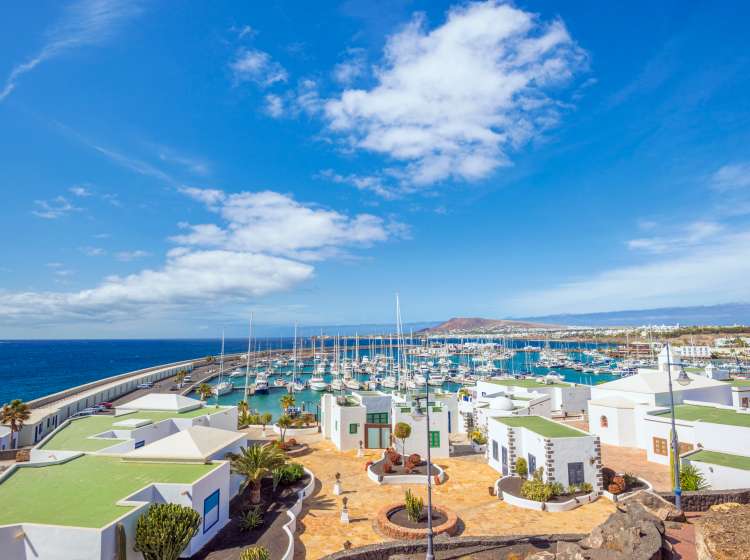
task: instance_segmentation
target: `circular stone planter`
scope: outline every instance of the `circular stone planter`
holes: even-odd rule
[[[384,507],[379,511],[375,521],[377,528],[386,536],[396,539],[402,539],[415,540],[426,538],[428,530],[426,526],[423,528],[406,527],[393,522],[391,519],[398,510],[403,510],[405,506],[401,502],[390,504]],[[433,525],[433,535],[444,534],[454,536],[458,530],[458,518],[455,512],[441,506],[432,505],[432,509],[440,514],[443,519],[440,525]]]

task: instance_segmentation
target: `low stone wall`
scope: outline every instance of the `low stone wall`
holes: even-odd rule
[[[529,544],[548,546],[553,543],[562,541],[573,542],[579,541],[587,535],[584,534],[562,534],[558,535],[544,535],[520,537],[516,536],[494,537],[455,537],[451,538],[440,536],[435,538],[434,547],[436,551],[453,550],[472,547],[496,547]],[[407,555],[423,553],[426,551],[426,539],[421,540],[386,542],[376,544],[338,552],[323,558],[323,560],[383,560],[395,555]]]
[[[727,503],[731,503],[750,504],[750,488],[746,489],[722,490],[708,490],[682,493],[682,510],[690,512],[697,512],[708,511],[712,505]],[[658,492],[660,496],[671,503],[675,502],[674,494],[665,492]]]
[[[405,507],[403,503],[399,502],[385,506],[379,511],[375,522],[379,530],[391,538],[417,540],[426,537],[427,529],[402,527],[390,521],[389,516],[394,510]],[[433,527],[433,535],[437,536],[444,533],[450,535],[455,535],[458,530],[458,517],[453,511],[439,505],[433,505],[431,510],[437,510],[446,517],[446,521],[439,525]]]

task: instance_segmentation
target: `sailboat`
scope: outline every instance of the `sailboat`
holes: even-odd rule
[[[325,371],[325,366],[320,362],[314,366],[314,373],[309,382],[310,388],[315,391],[323,391],[327,390],[328,386],[323,376],[323,372]],[[323,339],[321,335],[321,357],[323,354]],[[322,371],[320,370],[322,365]]]
[[[213,389],[214,394],[218,397],[232,392],[234,388],[233,384],[229,381],[225,381],[223,378],[224,358],[224,332],[222,332],[222,340],[220,362],[220,366],[219,381]]]

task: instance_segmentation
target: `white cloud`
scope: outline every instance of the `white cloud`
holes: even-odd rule
[[[229,65],[236,83],[249,82],[253,82],[262,87],[267,87],[279,82],[286,82],[288,78],[286,70],[277,62],[273,60],[269,54],[263,51],[255,49],[248,49],[244,47],[240,47],[236,52],[234,58]]]
[[[746,230],[716,237],[714,241],[676,256],[662,257],[647,263],[608,270],[596,274],[589,278],[568,281],[556,287],[523,293],[508,303],[508,309],[523,315],[608,311],[681,305],[706,305],[718,302],[743,301],[750,299],[750,286],[746,280],[750,275],[750,231]]]
[[[419,185],[428,185],[449,178],[471,181],[486,177],[499,166],[509,165],[509,153],[558,122],[561,104],[547,95],[546,88],[567,82],[585,63],[585,55],[575,44],[561,21],[541,22],[537,16],[493,0],[450,9],[444,25],[427,31],[424,17],[418,14],[405,28],[388,39],[382,64],[376,71],[377,84],[371,89],[347,89],[336,99],[327,101],[325,109],[331,131],[342,135],[351,146],[385,155],[402,163],[402,181]]]
[[[387,184],[381,176],[373,176],[352,174],[344,175],[337,173],[331,169],[327,169],[320,172],[318,176],[338,184],[350,185],[362,191],[370,191],[385,199],[391,200],[399,197],[402,190],[395,189]]]
[[[711,177],[711,186],[718,191],[726,191],[750,187],[750,163],[743,162],[739,163],[726,165],[718,169]]]
[[[265,95],[266,106],[265,104],[265,111],[270,117],[278,118],[282,116],[284,112],[284,105],[283,100],[280,96],[272,94]]]
[[[86,187],[82,186],[76,186],[69,188],[69,192],[78,197],[88,197],[92,194]]]
[[[358,48],[351,48],[346,51],[344,60],[336,65],[333,70],[333,77],[335,81],[342,85],[347,86],[354,82],[365,74],[366,66],[366,59],[364,49]]]
[[[725,229],[722,224],[712,221],[695,221],[680,228],[674,235],[664,236],[655,236],[643,238],[632,239],[627,242],[627,246],[633,250],[640,250],[655,254],[659,254],[677,251],[695,247],[713,239]]]
[[[150,252],[142,250],[134,250],[130,251],[121,251],[116,254],[116,258],[121,261],[127,262],[150,256],[151,254]]]
[[[80,0],[71,4],[66,8],[63,16],[57,24],[48,30],[44,46],[35,56],[12,69],[0,94],[0,103],[17,87],[19,78],[32,70],[42,63],[58,56],[71,49],[102,43],[111,37],[121,23],[129,17],[135,15],[140,9],[139,2],[124,0]]]
[[[33,204],[37,207],[32,212],[32,214],[40,218],[47,219],[55,219],[66,215],[72,212],[77,212],[83,210],[75,206],[63,196],[58,196],[48,200],[35,200]]]
[[[213,207],[224,200],[226,195],[223,191],[215,189],[204,189],[192,187],[182,187],[177,190],[182,193],[210,207]]]
[[[265,252],[305,260],[319,260],[339,253],[342,247],[368,247],[375,243],[402,236],[404,227],[396,222],[387,222],[381,218],[370,214],[360,214],[350,217],[339,212],[297,202],[290,196],[272,191],[246,192],[226,195],[222,192],[208,189],[202,195],[199,189],[193,189],[188,195],[202,202],[219,213],[226,223],[224,227],[213,224],[179,224],[188,232],[171,238],[175,242],[186,245],[221,247],[254,252]]]
[[[79,251],[86,256],[92,257],[103,256],[107,254],[106,250],[99,247],[85,246],[83,247],[79,247]]]

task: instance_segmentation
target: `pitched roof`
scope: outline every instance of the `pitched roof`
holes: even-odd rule
[[[206,462],[211,456],[225,448],[247,437],[245,433],[200,426],[193,426],[187,429],[183,430],[123,455],[123,459],[130,461],[175,461]]]
[[[644,393],[648,394],[665,393],[669,391],[667,375],[663,372],[650,369],[640,369],[640,373],[597,385],[592,389],[616,390],[625,392]],[[675,382],[679,374],[674,371],[670,374],[673,380],[672,387],[674,392],[703,388],[727,386],[724,382],[711,379],[701,375],[685,373],[692,380],[689,385],[683,386]]]
[[[196,409],[204,405],[201,401],[174,393],[150,393],[127,403],[117,406],[116,409],[135,410],[153,410],[183,412]]]

